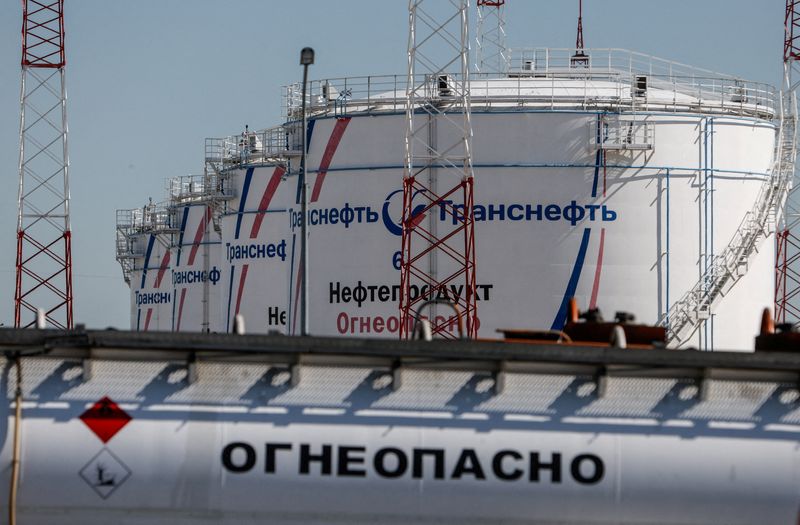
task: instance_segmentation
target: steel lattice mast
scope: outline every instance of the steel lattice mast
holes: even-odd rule
[[[48,323],[59,328],[73,328],[71,239],[69,209],[68,165],[63,0],[22,0],[23,14],[22,39],[22,62],[18,209],[15,307],[15,327],[35,326],[37,309],[43,309]]]
[[[796,324],[800,321],[800,182],[794,169],[796,158],[796,130],[797,110],[796,93],[800,77],[800,0],[787,0],[784,24],[785,34],[783,58],[784,62],[784,76],[782,89],[781,122],[779,138],[780,154],[778,159],[779,169],[790,170],[793,175],[782,218],[783,226],[777,233],[776,270],[775,317],[778,322]]]
[[[575,66],[588,67],[589,65],[589,57],[585,54],[584,49],[583,27],[582,20],[582,0],[579,0],[579,6],[577,26],[576,42],[575,49],[576,49],[575,53],[571,58],[571,65]]]
[[[502,73],[507,70],[508,62],[508,54],[506,44],[505,21],[505,0],[478,0],[477,3],[476,70],[480,72],[497,73]]]
[[[473,175],[471,151],[472,132],[470,110],[468,49],[468,0],[409,0],[408,80],[407,84],[403,215],[400,314],[400,337],[410,337],[419,310],[430,300],[445,301],[456,307],[465,323],[465,337],[475,337],[477,333],[474,223],[473,206]],[[429,316],[433,336],[454,337],[455,320],[452,311],[439,312],[434,304]]]

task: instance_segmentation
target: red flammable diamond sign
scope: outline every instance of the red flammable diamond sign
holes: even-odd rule
[[[81,415],[80,418],[99,439],[105,444],[124,427],[133,418],[108,397],[103,397]]]

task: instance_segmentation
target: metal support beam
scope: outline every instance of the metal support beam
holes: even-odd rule
[[[776,159],[780,164],[780,170],[786,173],[793,180],[786,196],[782,214],[777,210],[778,230],[776,240],[775,320],[779,323],[790,323],[796,325],[800,322],[800,182],[795,171],[796,159],[796,132],[797,110],[796,94],[800,76],[800,0],[787,0],[784,22],[785,37],[783,54],[784,64],[784,74],[781,101],[782,105],[781,124],[778,134],[779,152]]]
[[[467,338],[477,336],[472,154],[471,149],[472,136],[468,55],[468,1],[409,0],[408,73],[406,99],[405,164],[404,169],[400,301],[400,338],[408,339],[417,321],[416,308],[431,300],[445,297],[454,304],[465,320]],[[438,315],[435,303],[430,309],[431,332],[434,337],[456,338],[457,314]],[[412,289],[425,291],[411,295]]]
[[[478,72],[485,73],[507,73],[509,56],[506,42],[505,21],[505,0],[477,0],[476,61],[475,67]]]
[[[70,196],[69,192],[65,71],[63,0],[23,0],[22,55],[22,71],[20,105],[18,212],[16,258],[15,327],[34,327],[38,308],[43,309],[48,324],[60,328],[73,328],[73,307],[71,237],[69,210]]]

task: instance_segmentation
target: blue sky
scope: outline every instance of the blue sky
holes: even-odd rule
[[[164,178],[202,172],[204,138],[239,133],[247,123],[253,130],[279,124],[282,85],[300,80],[299,49],[311,45],[317,52],[310,76],[315,78],[406,73],[407,0],[239,0],[233,3],[219,0],[66,0],[67,79],[76,321],[95,327],[128,326],[128,291],[114,257],[115,209],[142,206],[150,196],[159,201],[164,193]],[[774,85],[781,81],[784,1],[774,0],[584,0],[585,47],[621,47]],[[18,0],[0,2],[0,172],[5,190],[0,191],[0,323],[13,324],[13,313],[19,109],[21,8]],[[507,0],[507,41],[510,47],[569,47],[575,43],[577,0]]]

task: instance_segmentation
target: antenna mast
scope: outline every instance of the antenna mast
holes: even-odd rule
[[[435,304],[445,300],[456,309],[465,326],[463,336],[473,338],[477,336],[474,221],[473,208],[473,173],[471,151],[472,132],[470,106],[468,51],[468,0],[441,2],[437,0],[409,0],[408,72],[406,94],[405,160],[404,164],[400,301],[400,338],[409,338],[413,333],[421,309],[427,305],[432,335],[448,338],[457,338],[458,320],[451,308]]]
[[[571,58],[571,65],[574,67],[589,67],[589,57],[584,52],[583,26],[582,23],[582,0],[579,0],[579,7],[576,42],[576,52]]]
[[[777,173],[772,176],[779,176],[787,170],[793,180],[788,193],[782,218],[782,225],[776,233],[777,246],[776,255],[775,308],[775,318],[777,322],[796,324],[800,321],[800,182],[795,171],[797,107],[796,94],[800,78],[800,0],[787,0],[784,24],[785,34],[783,58],[784,64],[784,75],[781,100],[781,124],[778,138]]]
[[[19,172],[15,310],[15,327],[35,327],[37,310],[44,310],[47,323],[59,328],[71,329],[73,325],[72,265],[69,202],[67,131],[63,0],[22,0],[23,8],[19,152]]]
[[[476,68],[477,72],[494,73],[504,73],[508,67],[508,57],[506,44],[505,21],[505,0],[477,0],[477,32],[476,41],[477,45]]]

